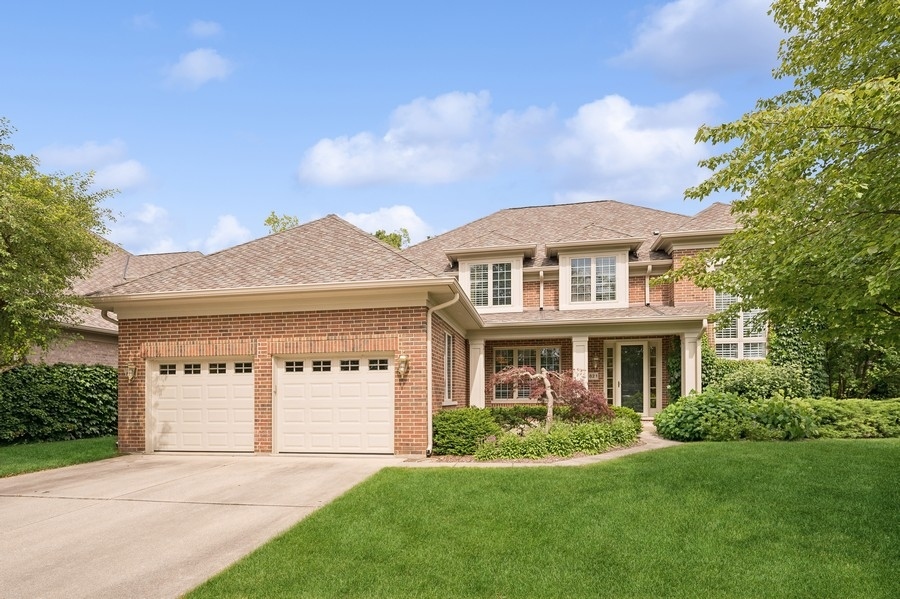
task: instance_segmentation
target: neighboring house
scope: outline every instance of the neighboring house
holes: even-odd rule
[[[522,365],[572,371],[613,402],[652,417],[668,403],[666,361],[676,336],[682,351],[682,392],[701,388],[699,339],[715,306],[714,293],[688,281],[652,286],[651,281],[699,250],[714,246],[735,227],[728,205],[716,203],[693,217],[609,201],[572,204],[505,209],[400,252],[335,216],[330,216],[95,293],[90,297],[98,308],[116,312],[119,322],[119,447],[125,451],[189,451],[424,454],[430,451],[431,416],[438,410],[466,406],[494,406],[528,402],[526,390],[510,385],[490,386],[491,374],[507,366]],[[722,343],[743,343],[739,336]]]
[[[114,366],[118,365],[118,331],[115,322],[103,318],[101,309],[88,308],[80,312],[77,322],[66,323],[58,340],[46,351],[37,349],[29,357],[29,362],[87,364],[100,364]],[[73,292],[83,296],[99,290],[193,260],[204,255],[199,252],[183,252],[159,254],[133,255],[117,245],[108,242],[109,251],[86,277],[77,280],[73,285]]]

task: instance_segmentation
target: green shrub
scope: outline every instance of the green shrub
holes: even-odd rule
[[[530,430],[523,436],[513,433],[504,433],[495,439],[488,440],[475,451],[475,460],[522,459],[538,459],[549,455],[568,457],[576,453],[588,455],[601,453],[617,446],[628,446],[634,443],[637,436],[631,418],[618,418],[612,421],[579,423],[555,423],[548,433],[538,428]]]
[[[115,435],[117,427],[117,373],[114,367],[95,365],[89,366],[81,365],[58,364],[54,365],[24,365],[0,374],[0,444],[64,440]]]
[[[716,389],[710,389],[700,394],[693,394],[682,398],[677,403],[671,404],[655,416],[654,423],[658,433],[665,438],[679,441],[722,440],[741,437],[743,431],[750,419],[748,403],[735,394],[720,391]]]
[[[750,410],[753,421],[765,429],[771,431],[770,439],[785,439],[789,440],[813,437],[816,433],[816,421],[814,412],[809,402],[799,399],[788,399],[777,393],[774,397],[758,400],[750,403]]]
[[[851,399],[837,400],[829,398],[806,400],[812,409],[819,436],[830,438],[867,438],[900,437],[900,399],[874,401],[863,399]]]
[[[435,414],[433,420],[433,453],[437,455],[472,455],[480,444],[488,437],[498,435],[502,432],[500,427],[495,421],[490,411],[478,408],[461,408],[450,410],[444,410]]]
[[[765,362],[744,361],[738,362],[739,366],[732,372],[724,376],[721,383],[715,386],[725,392],[736,394],[748,400],[757,400],[770,398],[779,392],[786,397],[808,397],[810,393],[810,385],[801,368],[795,365],[773,366]]]
[[[538,424],[542,424],[546,419],[547,409],[545,405],[517,405],[513,406],[502,406],[489,408],[489,412],[493,419],[502,429],[506,431],[518,428],[532,427]],[[554,411],[557,416],[560,416],[560,408],[555,407]]]
[[[626,419],[628,421],[632,423],[636,434],[640,434],[643,429],[643,424],[641,419],[641,415],[632,409],[627,407],[617,406],[609,406],[616,418]]]

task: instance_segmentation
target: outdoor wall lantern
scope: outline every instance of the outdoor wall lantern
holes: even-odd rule
[[[592,361],[593,369],[596,370],[600,367],[599,366],[600,358],[598,354],[594,354],[592,357]]]
[[[125,376],[129,382],[133,380],[136,374],[136,367],[133,363],[129,362],[125,367]]]
[[[400,354],[397,359],[397,371],[400,377],[402,378],[406,376],[408,372],[409,366],[409,356],[405,354]]]

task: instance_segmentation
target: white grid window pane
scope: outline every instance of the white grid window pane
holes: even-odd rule
[[[616,298],[616,258],[611,256],[609,257],[599,257],[595,259],[595,301],[614,301]]]
[[[587,302],[591,301],[591,259],[586,258],[571,259],[570,275],[571,281],[571,302]]]
[[[511,263],[498,263],[492,265],[492,272],[493,276],[492,287],[492,298],[494,306],[506,306],[512,304],[512,267]]]
[[[452,378],[453,372],[453,337],[449,334],[445,336],[445,353],[444,376],[444,401],[451,401],[453,396],[453,382]]]
[[[159,371],[161,375],[172,375],[176,374],[176,364],[161,364],[159,367]]]
[[[715,291],[715,310],[718,312],[723,311],[733,304],[738,301],[738,297],[726,292]]]
[[[724,358],[738,358],[738,343],[716,343],[715,350],[717,357]]]
[[[765,358],[765,343],[761,342],[748,342],[743,344],[743,356],[745,359],[754,358]]]
[[[559,348],[543,348],[541,351],[541,367],[546,369],[548,372],[552,371],[559,372],[560,368],[560,352]]]
[[[738,336],[738,319],[736,318],[729,321],[718,321],[716,324],[716,339],[736,339]]]
[[[359,371],[359,360],[353,359],[355,360],[340,360],[340,370],[344,372],[355,371]]]
[[[208,367],[209,374],[226,374],[226,363],[210,363]]]
[[[763,310],[755,309],[742,313],[744,327],[743,334],[744,337],[765,337],[765,319],[763,315]]]
[[[514,350],[510,349],[497,349],[495,352],[495,357],[494,372],[497,373],[514,364]],[[494,390],[494,395],[495,399],[512,399],[513,387],[511,384],[496,384]]]
[[[537,349],[519,349],[517,353],[517,365],[520,367],[530,367],[537,370]],[[526,381],[520,381],[517,386],[517,396],[521,399],[526,399],[530,397],[531,391],[530,387]]]
[[[488,306],[488,264],[477,264],[470,267],[470,296],[475,306]]]
[[[237,374],[247,374],[252,373],[252,362],[235,362],[235,368],[234,372]]]
[[[384,371],[388,370],[388,358],[380,358],[378,359],[368,359],[368,367],[370,371]]]

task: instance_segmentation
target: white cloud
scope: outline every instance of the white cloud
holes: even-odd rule
[[[767,14],[770,0],[677,0],[664,5],[649,15],[639,26],[631,48],[611,61],[615,65],[646,67],[674,78],[690,78],[700,76],[732,74],[736,70],[767,70],[775,66],[778,43],[783,34]]]
[[[189,34],[198,38],[203,38],[214,37],[222,34],[223,30],[220,24],[214,21],[194,20],[190,25],[188,29]]]
[[[240,224],[235,216],[227,214],[219,217],[217,222],[210,233],[204,241],[199,244],[203,251],[208,254],[235,245],[242,243],[251,239],[251,232],[245,227]],[[193,242],[191,245],[197,244],[197,242]]]
[[[88,141],[78,146],[66,146],[55,144],[40,149],[37,153],[43,164],[56,168],[71,169],[82,169],[110,163],[124,157],[127,151],[124,142],[118,139],[105,143],[100,143],[93,141]]]
[[[520,135],[531,127],[543,126],[554,111],[531,107],[521,114],[511,112],[498,117],[490,110],[490,95],[485,91],[478,93],[453,92],[433,98],[419,98],[394,110],[390,118],[390,127],[384,135],[379,137],[368,131],[354,135],[322,139],[306,152],[297,173],[302,182],[328,186],[346,186],[397,183],[439,184],[453,182],[473,177],[496,168],[505,155],[497,149],[504,146],[508,135]]]
[[[131,24],[134,29],[141,30],[154,29],[157,25],[155,19],[151,13],[144,14],[134,15],[131,18]]]
[[[670,103],[649,107],[634,105],[621,96],[613,95],[582,106],[565,124],[565,130],[552,144],[551,153],[566,189],[562,196],[576,192],[577,197],[592,193],[598,196],[635,201],[652,201],[681,197],[684,189],[700,180],[702,174],[696,163],[708,153],[706,146],[694,144],[694,138],[698,124],[708,119],[714,106],[719,102],[718,96],[710,93],[692,93]]]
[[[44,166],[50,168],[68,170],[75,169],[84,171],[89,170],[95,171],[94,183],[97,187],[123,190],[137,188],[149,181],[149,172],[139,161],[127,158],[127,146],[122,140],[115,139],[106,143],[88,141],[78,146],[51,145],[38,150],[37,154]]]
[[[108,238],[115,243],[122,245],[139,254],[179,251],[180,249],[170,236],[171,223],[167,210],[157,205],[146,203],[136,212],[123,213],[116,222],[110,224]]]
[[[390,207],[383,207],[373,212],[365,213],[355,213],[351,212],[341,215],[343,219],[370,233],[382,229],[389,233],[405,228],[409,233],[412,244],[426,239],[432,232],[432,228],[419,217],[411,207],[404,205],[395,205]]]
[[[693,92],[673,101],[652,106],[640,106],[619,95],[611,95],[581,106],[571,117],[561,123],[554,108],[530,107],[520,111],[511,110],[499,115],[490,110],[490,95],[455,92],[432,99],[418,99],[393,111],[388,132],[380,138],[367,131],[348,137],[322,139],[306,152],[299,169],[300,181],[323,186],[341,186],[414,183],[440,185],[503,172],[541,172],[554,183],[557,201],[609,198],[645,203],[682,197],[684,189],[701,181],[705,174],[696,163],[708,155],[708,147],[693,143],[698,126],[713,119],[713,110],[721,100],[715,93]]]
[[[135,188],[141,186],[149,180],[149,175],[147,170],[141,163],[133,159],[108,165],[101,168],[96,171],[94,181],[96,185],[103,188],[107,188],[123,190]]]
[[[200,48],[181,56],[178,62],[167,69],[167,82],[171,85],[192,89],[196,89],[208,82],[215,80],[224,81],[233,71],[233,64],[227,59],[221,56],[216,50],[207,48]]]

